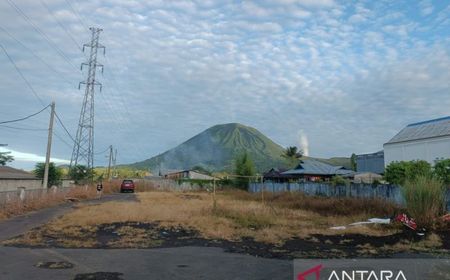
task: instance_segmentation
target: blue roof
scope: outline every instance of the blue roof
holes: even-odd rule
[[[341,166],[336,166],[321,162],[316,160],[310,159],[303,159],[295,169],[292,169],[282,173],[284,175],[300,174],[317,175],[346,175],[354,173],[352,170],[348,170]]]
[[[408,125],[404,128],[396,135],[389,141],[385,144],[389,144],[403,142],[431,138],[445,136],[450,136],[450,116],[416,123]]]
[[[419,125],[431,123],[438,122],[445,120],[450,120],[450,116],[446,116],[448,117],[444,117],[430,120],[414,123],[407,125],[407,127],[409,127]]]

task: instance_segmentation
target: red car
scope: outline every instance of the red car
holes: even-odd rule
[[[120,190],[121,193],[128,192],[134,192],[135,188],[134,182],[131,180],[123,180],[123,181],[121,185]]]

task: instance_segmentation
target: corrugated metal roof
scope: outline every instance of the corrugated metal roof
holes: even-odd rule
[[[321,175],[344,175],[352,173],[354,171],[348,170],[341,166],[335,166],[311,159],[304,159],[299,162],[301,163],[296,167],[297,168],[281,173],[286,175],[291,174],[298,174]]]
[[[450,136],[450,116],[447,117],[431,120],[415,123],[410,124],[404,128],[396,135],[389,141],[385,144],[397,143],[401,142],[417,140],[437,137],[444,136]]]
[[[17,169],[7,166],[0,166],[0,179],[37,179],[34,174],[21,170]]]

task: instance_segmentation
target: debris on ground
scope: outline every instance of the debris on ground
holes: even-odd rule
[[[394,221],[400,222],[407,227],[415,231],[416,229],[417,231],[417,225],[413,218],[409,218],[405,213],[397,215],[394,219]]]
[[[64,199],[67,201],[70,202],[79,202],[80,200],[78,198],[68,197]]]
[[[41,261],[34,265],[34,266],[39,268],[54,269],[69,269],[74,267],[75,266],[71,263],[63,261],[57,262],[43,262]]]
[[[443,217],[442,215],[442,220],[445,222],[450,222],[450,213],[445,214]]]
[[[350,227],[362,225],[371,224],[388,224],[392,221],[391,220],[390,218],[371,218],[366,221],[364,221],[352,223],[346,226],[338,226],[332,227],[329,229],[338,230],[344,230]]]

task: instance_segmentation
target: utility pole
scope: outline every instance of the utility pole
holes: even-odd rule
[[[44,169],[43,188],[47,188],[48,186],[49,165],[50,162],[51,148],[52,143],[53,127],[55,111],[55,104],[54,100],[51,104],[51,112],[49,125],[48,138],[47,148],[46,155],[45,165]]]
[[[100,86],[100,92],[102,88],[102,84],[96,81],[96,70],[98,66],[103,70],[103,65],[98,63],[97,62],[97,54],[99,48],[103,48],[103,53],[105,53],[105,47],[99,44],[99,36],[102,29],[91,27],[91,40],[89,44],[83,44],[83,52],[87,46],[90,50],[89,63],[81,63],[81,70],[84,66],[88,66],[88,74],[85,82],[80,82],[79,87],[80,89],[81,84],[85,84],[85,93],[81,110],[77,132],[71,159],[70,168],[72,168],[80,164],[85,164],[87,169],[90,170],[94,168],[94,94],[95,86]]]
[[[112,145],[110,145],[109,150],[109,162],[107,171],[107,175],[108,181],[111,181],[111,166],[113,154],[113,149]]]
[[[117,176],[116,164],[117,154],[117,149],[115,149],[115,151],[113,159],[113,176]]]

